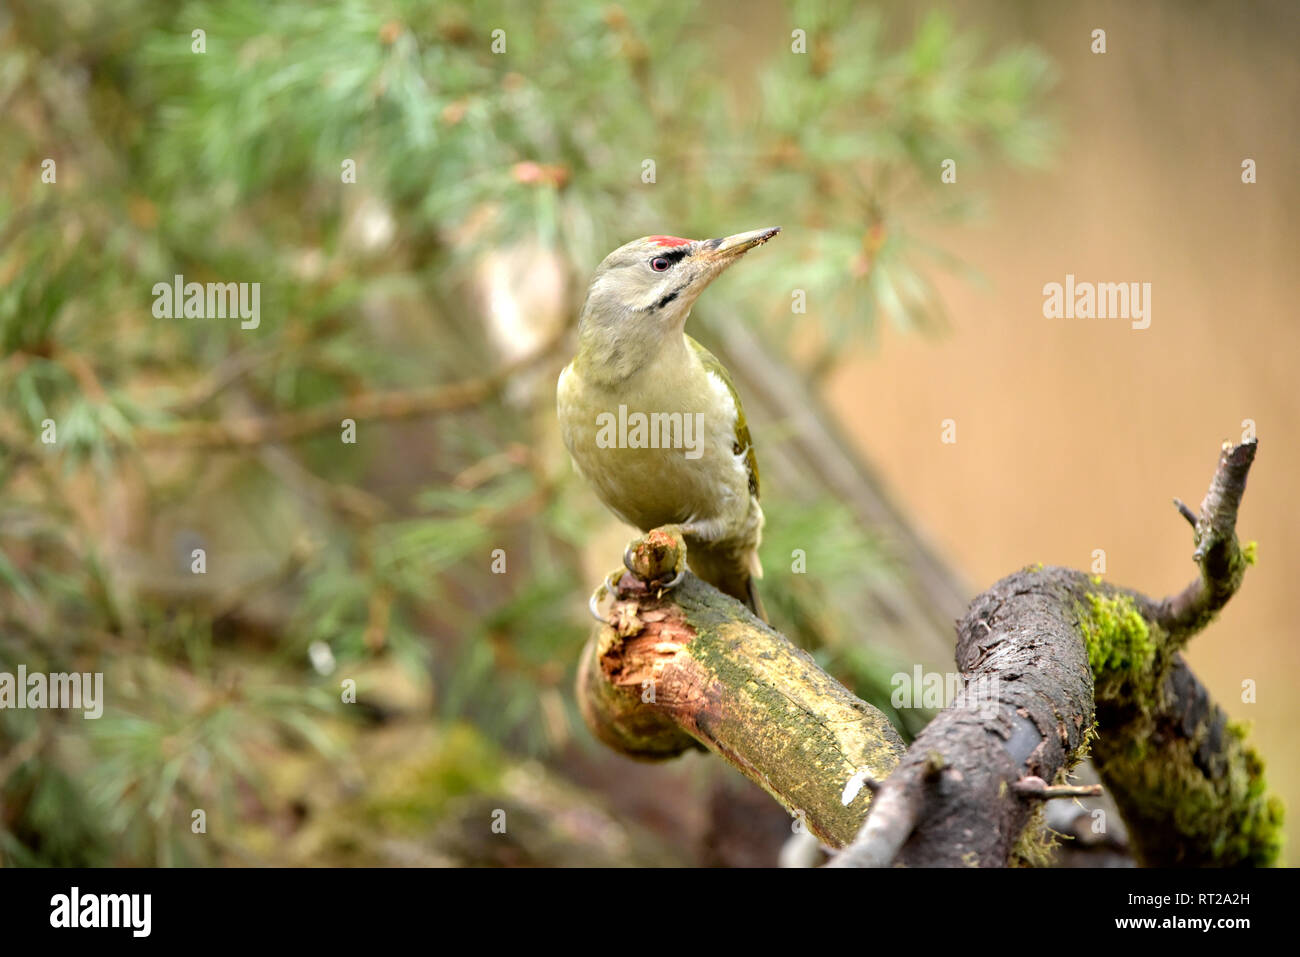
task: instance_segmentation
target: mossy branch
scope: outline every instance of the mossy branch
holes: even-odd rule
[[[1084,754],[1092,722],[1092,676],[1072,606],[1071,590],[1084,576],[1064,569],[1025,570],[1000,581],[975,599],[958,627],[956,661],[967,683],[962,694],[917,736],[893,775],[880,786],[875,806],[853,844],[832,861],[832,866],[1005,866],[1019,855],[1020,839],[1033,818],[1040,798],[1052,796],[1033,785],[1060,782]]]
[[[1253,441],[1224,447],[1199,516],[1193,516],[1199,577],[1176,596],[1159,601],[1066,568],[1027,569],[1004,580],[976,599],[959,629],[957,660],[967,679],[990,672],[1002,677],[998,704],[1012,704],[1032,722],[1005,733],[1003,749],[987,749],[1004,765],[995,776],[1005,783],[1017,771],[1032,771],[1035,762],[1045,766],[1039,777],[1065,773],[1086,747],[1095,715],[1094,765],[1126,821],[1136,858],[1146,866],[1217,866],[1266,865],[1275,861],[1281,846],[1281,803],[1266,793],[1261,760],[1210,697],[1178,653],[1190,636],[1206,625],[1240,585],[1253,551],[1239,548],[1235,521],[1257,444]],[[951,707],[927,727],[881,790],[876,807],[855,843],[838,858],[840,864],[930,863],[947,849],[930,843],[927,821],[953,810],[952,788],[922,786],[939,741],[953,739],[943,756],[971,764],[969,749],[984,746],[979,732],[996,735],[1002,719],[987,720],[975,731]],[[985,831],[984,851],[1008,849],[1006,829],[1022,828],[1027,816],[1000,802]],[[982,783],[964,781],[964,801],[977,796]],[[982,863],[992,858],[968,851],[967,863]],[[893,805],[904,807],[878,822],[877,813]],[[1035,706],[1045,694],[1052,699],[1049,711]],[[1022,764],[1006,767],[1003,751]]]
[[[587,643],[579,670],[578,697],[586,721],[601,741],[629,756],[645,759],[668,758],[699,745],[713,751],[772,795],[825,844],[839,848],[852,838],[865,814],[871,791],[853,783],[887,776],[905,749],[901,738],[884,716],[821,670],[810,656],[752,615],[746,607],[688,573],[676,587],[662,595],[654,583],[670,578],[682,555],[680,540],[654,530],[632,551],[637,573],[622,576],[612,618],[618,625],[601,626]]]
[[[586,720],[603,742],[638,758],[663,758],[700,744],[714,751],[806,820],[810,830],[831,847],[844,847],[833,865],[1003,866],[1015,858],[1040,800],[1075,793],[1060,783],[1089,749],[1127,824],[1138,859],[1146,865],[1262,865],[1274,862],[1280,849],[1281,805],[1266,793],[1261,761],[1191,673],[1177,651],[1236,592],[1251,554],[1236,543],[1236,515],[1255,448],[1253,442],[1225,447],[1195,527],[1200,578],[1177,596],[1158,601],[1071,569],[1035,567],[1012,574],[975,598],[958,628],[956,660],[967,684],[959,698],[930,723],[907,751],[881,714],[860,701],[741,605],[689,575],[670,593],[661,590],[683,558],[680,540],[657,530],[644,537],[630,555],[633,574],[622,575],[612,620],[587,643],[579,678],[579,697]]]
[[[1179,500],[1174,500],[1181,512],[1193,522],[1195,550],[1192,557],[1200,567],[1200,576],[1181,592],[1163,600],[1155,610],[1155,622],[1170,639],[1180,645],[1206,625],[1240,587],[1247,565],[1253,561],[1253,549],[1241,549],[1236,534],[1236,521],[1248,474],[1257,450],[1257,442],[1253,439],[1235,446],[1226,442],[1222,448],[1218,466],[1202,504],[1200,516],[1196,518]]]
[[[1237,445],[1225,444],[1193,530],[1200,576],[1176,595],[1157,601],[1128,590],[1094,587],[1081,610],[1081,625],[1096,671],[1099,738],[1092,751],[1096,767],[1128,825],[1133,849],[1140,862],[1149,866],[1259,866],[1273,864],[1281,851],[1283,809],[1280,799],[1267,793],[1261,758],[1247,742],[1245,730],[1212,701],[1179,652],[1193,634],[1204,628],[1240,587],[1247,567],[1254,562],[1254,544],[1241,548],[1236,535],[1236,519],[1258,443],[1252,440]]]

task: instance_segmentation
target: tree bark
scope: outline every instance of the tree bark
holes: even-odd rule
[[[618,627],[602,626],[587,643],[579,670],[579,699],[586,722],[601,741],[629,756],[646,759],[668,758],[700,745],[714,752],[765,789],[824,843],[837,848],[851,840],[865,812],[866,798],[844,802],[845,786],[860,772],[884,778],[905,750],[902,739],[884,716],[821,670],[810,656],[752,615],[745,606],[689,574],[670,592],[660,595],[651,583],[673,567],[681,550],[680,540],[654,530],[643,540],[637,556],[654,564],[641,578],[626,573],[619,584],[623,599],[616,607]]]

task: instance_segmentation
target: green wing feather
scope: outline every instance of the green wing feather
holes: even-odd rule
[[[751,494],[758,498],[759,492],[759,473],[757,460],[740,397],[725,366],[707,349],[690,336],[684,336],[707,371],[716,373],[726,386],[736,404],[737,414],[734,434],[737,452],[744,450]]]

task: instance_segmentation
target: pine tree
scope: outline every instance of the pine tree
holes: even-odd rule
[[[938,15],[905,29],[847,2],[791,3],[784,20],[765,24],[751,75],[718,60],[727,28],[691,4],[339,2],[16,2],[0,26],[0,670],[104,672],[105,716],[88,722],[75,712],[0,710],[0,862],[23,864],[281,862],[292,858],[273,840],[279,796],[319,775],[344,780],[397,716],[440,729],[427,761],[396,781],[367,779],[365,807],[376,827],[433,828],[449,797],[490,792],[518,762],[586,740],[569,692],[593,577],[588,542],[611,522],[568,468],[553,428],[553,380],[590,271],[608,250],[639,234],[718,235],[779,221],[784,255],[729,281],[728,316],[702,303],[696,320],[706,344],[724,322],[744,322],[812,388],[847,344],[870,340],[880,323],[937,328],[943,314],[928,275],[957,261],[920,238],[929,228],[970,214],[973,189],[952,189],[944,171],[973,176],[993,159],[1033,165],[1046,157],[1051,137],[1040,104],[1051,70],[1034,50],[989,52]],[[769,493],[769,553],[786,556],[806,541],[829,543],[815,579],[772,564],[765,590],[779,624],[878,704],[893,663],[858,641],[853,609],[841,599],[868,578],[887,594],[902,574],[868,529],[826,492],[779,487]],[[179,276],[187,283],[259,283],[259,321],[157,315],[159,292]],[[777,457],[783,424],[756,421]],[[311,853],[356,860],[339,840]],[[195,840],[195,809],[205,810],[209,840]]]

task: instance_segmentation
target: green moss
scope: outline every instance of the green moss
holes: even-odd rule
[[[1058,835],[1047,827],[1043,802],[1040,801],[1010,852],[1008,862],[1010,867],[1031,867],[1036,868],[1052,866],[1055,855],[1055,850],[1059,843],[1057,839]]]
[[[1247,565],[1252,565],[1256,564],[1257,558],[1258,542],[1253,540],[1246,543],[1241,550],[1242,557]]]
[[[1149,626],[1128,595],[1110,597],[1090,592],[1085,597],[1089,607],[1080,609],[1080,622],[1094,676],[1099,682],[1106,678],[1138,675],[1150,668],[1155,652],[1155,646]]]
[[[1067,772],[1073,769],[1076,765],[1090,754],[1093,741],[1099,737],[1096,719],[1083,731],[1079,744],[1069,756],[1064,766]]]
[[[1158,752],[1142,753],[1103,738],[1094,751],[1097,768],[1125,814],[1140,862],[1156,866],[1268,866],[1276,863],[1283,847],[1283,802],[1269,793],[1264,776],[1264,762],[1245,740],[1245,726],[1232,720],[1226,724],[1221,751],[1224,770],[1221,776],[1208,777],[1197,756],[1209,726],[1198,728],[1195,736],[1167,742]],[[1122,737],[1145,736],[1150,732],[1132,725]]]
[[[736,603],[688,577],[676,594],[696,635],[689,643],[689,655],[705,674],[708,684],[730,690],[723,707],[712,703],[695,714],[702,740],[713,739],[710,746],[790,810],[803,810],[808,827],[823,841],[838,847],[850,842],[861,823],[868,801],[860,799],[845,807],[840,800],[841,783],[863,766],[884,774],[894,767],[905,746],[887,719],[819,669],[813,659],[773,631],[745,626],[735,620]]]
[[[1159,683],[1168,665],[1169,638],[1165,632],[1142,617],[1132,597],[1087,592],[1075,607],[1095,681],[1095,700],[1109,703],[1109,715],[1128,715],[1123,724],[1107,724],[1091,750],[1099,773],[1123,812],[1139,861],[1155,866],[1266,866],[1277,861],[1283,844],[1281,801],[1267,792],[1262,761],[1246,741],[1247,727],[1237,722],[1226,722],[1220,710],[1210,709],[1193,729],[1182,725],[1177,735],[1161,734],[1161,726],[1184,717],[1167,713]],[[1214,772],[1208,771],[1203,757],[1206,746],[1216,753]],[[1249,545],[1240,552],[1242,569],[1250,561],[1254,551]]]
[[[1228,721],[1227,733],[1236,740],[1243,753],[1245,768],[1245,782],[1235,782],[1239,792],[1244,789],[1245,795],[1241,802],[1244,809],[1238,820],[1238,826],[1232,834],[1226,852],[1231,859],[1246,861],[1256,866],[1271,866],[1279,859],[1284,843],[1283,823],[1285,806],[1279,797],[1267,793],[1267,785],[1264,777],[1265,763],[1254,748],[1247,743],[1248,726],[1244,722]]]

